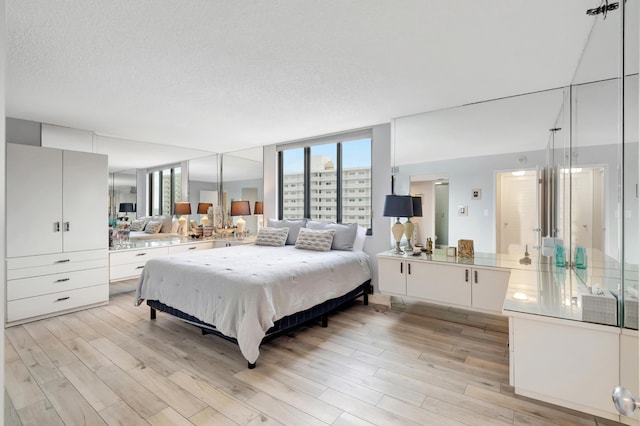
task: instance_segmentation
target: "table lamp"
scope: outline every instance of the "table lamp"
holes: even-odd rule
[[[127,213],[135,212],[135,207],[133,203],[120,203],[119,206],[119,212],[122,212],[126,214],[122,217],[124,221],[128,221],[128,218]]]
[[[262,216],[264,214],[263,211],[263,202],[261,201],[256,201],[255,203],[254,210],[254,214]],[[263,226],[263,219],[261,216],[258,223],[259,227]]]
[[[180,229],[179,231],[180,235],[185,236],[187,235],[187,227],[186,225],[187,219],[185,216],[191,214],[191,204],[188,202],[176,202],[174,206],[174,215],[180,215],[178,220]]]
[[[197,213],[203,215],[201,218],[201,223],[203,226],[207,226],[208,222],[208,210],[212,205],[212,203],[199,203]]]
[[[245,215],[251,215],[250,206],[249,201],[232,201],[230,215],[233,216],[239,216],[236,222],[237,232],[239,234],[244,234],[246,227],[246,223],[242,216]]]
[[[407,246],[405,249],[406,252],[413,252],[413,247],[411,244],[411,239],[412,239],[415,227],[414,223],[411,222],[411,217],[408,217],[404,225],[404,234],[407,240]],[[421,197],[417,196],[412,196],[412,207],[413,213],[412,217],[422,217],[422,201]]]
[[[390,252],[394,254],[403,254],[403,252],[400,248],[400,243],[404,230],[404,226],[399,220],[400,217],[411,217],[413,214],[413,202],[411,196],[385,195],[385,202],[383,216],[388,217],[396,217],[396,221],[391,230],[397,246]]]

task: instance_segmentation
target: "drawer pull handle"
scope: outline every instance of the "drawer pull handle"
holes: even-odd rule
[[[465,269],[465,282],[469,282],[469,270],[467,269]]]
[[[145,267],[143,266],[140,266],[136,267],[136,269],[142,269]]]
[[[411,265],[409,262],[407,265],[408,273],[408,275],[411,275]]]
[[[64,231],[66,232],[70,231],[70,222],[65,222],[64,225]]]
[[[137,253],[136,256],[143,256],[147,254],[148,253]]]
[[[59,221],[54,223],[54,232],[60,232],[60,223]]]
[[[189,247],[188,250],[195,250],[196,249],[195,245],[194,247]]]
[[[63,263],[70,262],[70,259],[64,259],[56,261],[53,263],[60,264],[58,263]]]
[[[57,280],[56,279],[55,283],[59,283],[68,281],[71,279],[67,278],[62,278]]]
[[[478,271],[476,271],[478,270],[474,271],[474,281],[477,285],[478,281]]]
[[[70,299],[70,297],[68,296],[64,297],[62,297],[57,299],[55,302],[59,302],[64,301]]]
[[[403,274],[403,264],[401,261],[400,266],[400,273]]]

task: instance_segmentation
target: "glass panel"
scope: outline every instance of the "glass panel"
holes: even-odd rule
[[[371,138],[342,142],[342,223],[357,223],[367,228],[371,228]]]
[[[310,219],[314,220],[336,222],[337,218],[337,144],[326,144],[311,147],[310,172]]]
[[[161,214],[161,210],[160,205],[162,199],[161,194],[161,175],[160,171],[156,171],[152,173],[151,182],[151,215],[157,215]]]
[[[283,161],[283,218],[286,219],[304,218],[304,148],[298,148],[282,151]]]
[[[161,184],[161,197],[162,208],[160,214],[165,215],[169,215],[173,214],[171,200],[172,191],[171,184],[171,169],[165,169],[160,173],[162,173]]]

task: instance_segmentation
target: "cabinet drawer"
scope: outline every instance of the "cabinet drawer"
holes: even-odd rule
[[[123,265],[112,265],[109,269],[109,280],[114,281],[127,279],[139,277],[143,270],[145,265],[146,261],[141,261],[143,262],[125,264]]]
[[[21,279],[9,280],[7,283],[7,299],[8,301],[41,295],[103,284],[108,283],[108,267],[93,269],[64,273],[32,277]]]
[[[52,255],[7,259],[7,279],[10,280],[46,275],[63,273],[80,270],[90,269],[94,269],[108,266],[108,252],[105,250],[98,250],[94,251],[90,251],[85,254],[81,253],[63,253],[59,255]]]
[[[110,265],[122,265],[132,263],[136,263],[145,262],[149,259],[160,256],[169,254],[167,247],[160,247],[158,248],[148,249],[132,250],[111,252],[109,255]]]
[[[184,252],[209,249],[213,248],[213,243],[211,240],[210,242],[198,243],[186,244],[182,244],[168,247],[169,254],[183,253]]]
[[[58,312],[74,309],[88,305],[108,302],[109,292],[107,283],[99,285],[27,298],[10,301],[7,304],[7,322],[17,321],[38,316],[43,316]]]

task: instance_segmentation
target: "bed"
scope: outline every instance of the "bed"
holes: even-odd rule
[[[370,291],[371,274],[368,255],[361,251],[332,250],[325,252],[298,249],[291,245],[276,247],[253,245],[239,246],[183,253],[150,259],[146,264],[136,291],[136,305],[146,300],[151,309],[151,319],[155,318],[156,310],[165,312],[198,326],[205,332],[210,332],[237,343],[250,368],[255,367],[261,344],[303,323],[320,318],[326,327],[328,313],[360,296],[364,296],[365,304]]]

